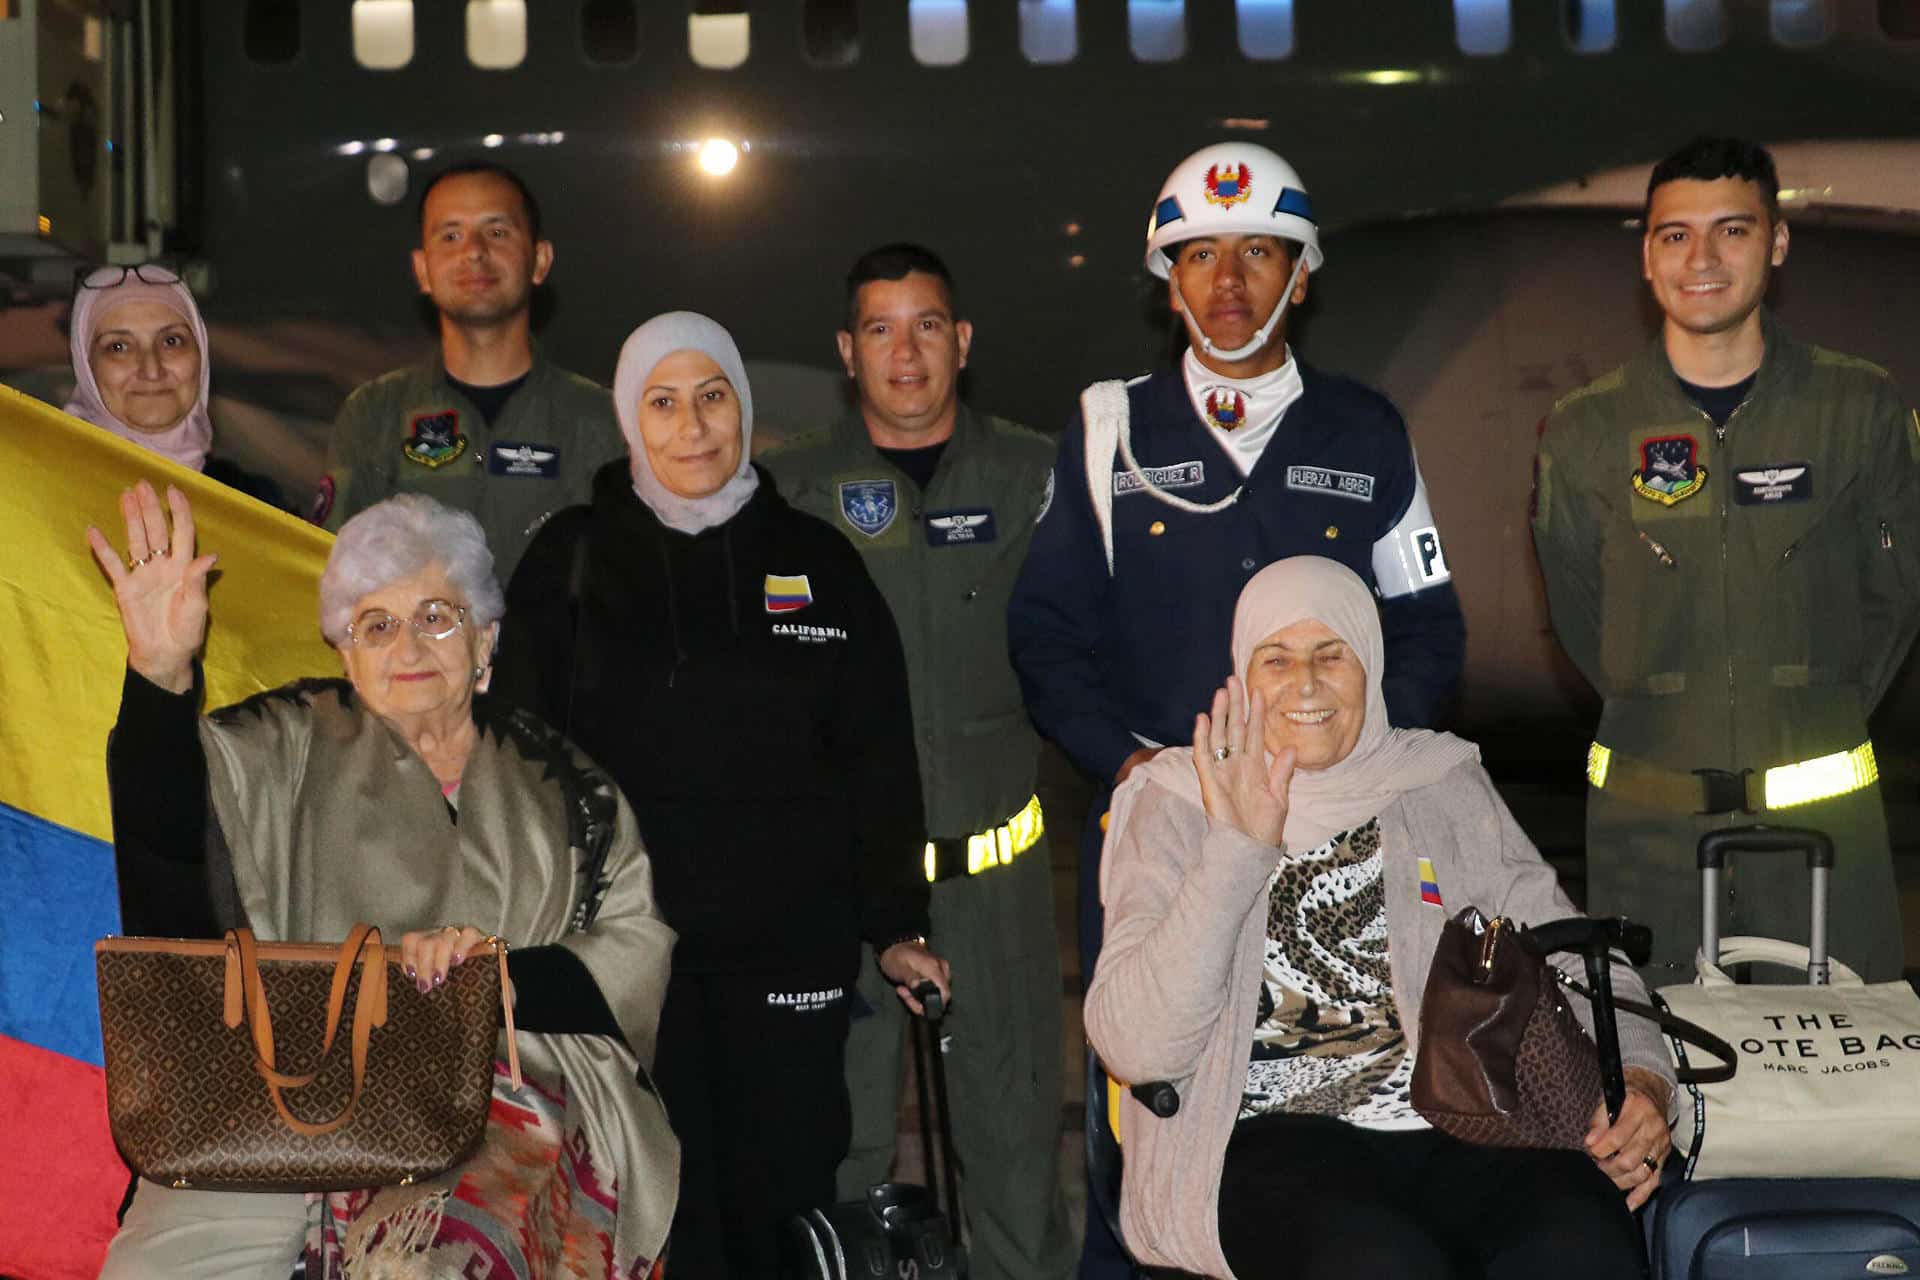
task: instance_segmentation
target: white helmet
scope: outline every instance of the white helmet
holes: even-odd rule
[[[1295,170],[1274,151],[1246,142],[1225,142],[1205,147],[1186,158],[1166,179],[1149,222],[1145,265],[1154,276],[1165,279],[1172,263],[1166,250],[1174,244],[1204,236],[1266,234],[1301,243],[1306,270],[1318,271],[1324,261],[1308,194]]]

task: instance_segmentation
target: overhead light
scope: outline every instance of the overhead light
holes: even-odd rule
[[[391,152],[397,149],[397,141],[389,137],[375,140],[371,145],[376,152]]]
[[[497,148],[503,145],[505,139],[503,135],[498,133],[489,133],[481,139],[483,146],[487,148]]]
[[[338,145],[335,149],[337,155],[348,157],[360,155],[366,151],[366,143],[356,140]]]
[[[1387,86],[1417,83],[1425,78],[1423,72],[1415,69],[1397,68],[1386,68],[1345,74],[1342,78],[1349,81],[1379,86]]]
[[[701,145],[698,154],[698,162],[702,170],[715,177],[725,176],[734,170],[739,160],[739,148],[732,142],[722,138],[710,138]]]
[[[1270,119],[1266,118],[1238,117],[1229,117],[1221,121],[1221,126],[1228,129],[1252,131],[1264,131],[1270,128]]]
[[[424,162],[432,159],[435,154],[434,148],[429,147],[421,147],[413,150],[410,154],[415,161]]]

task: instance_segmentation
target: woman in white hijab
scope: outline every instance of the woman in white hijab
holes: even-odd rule
[[[590,505],[559,512],[537,534],[512,581],[492,689],[560,726],[611,774],[637,810],[663,913],[678,934],[654,1074],[682,1143],[681,1189],[672,1245],[673,1274],[755,1280],[778,1273],[778,1231],[787,1216],[831,1203],[851,1132],[843,1069],[849,1003],[863,938],[902,993],[924,980],[946,989],[947,967],[928,950],[923,818],[902,651],[890,614],[858,555],[832,527],[790,507],[750,459],[753,397],[733,338],[706,316],[676,311],[646,322],[624,344],[614,382],[615,407],[631,455],[597,473]]]
[[[1673,1079],[1658,1035],[1634,1018],[1619,1027],[1630,1093],[1616,1123],[1597,1111],[1584,1153],[1472,1146],[1429,1127],[1409,1101],[1421,995],[1444,920],[1467,905],[1537,923],[1577,913],[1492,788],[1474,746],[1450,735],[1388,728],[1382,691],[1382,643],[1375,602],[1357,575],[1332,560],[1301,556],[1268,566],[1242,592],[1233,626],[1233,674],[1194,724],[1194,747],[1163,750],[1115,794],[1101,875],[1108,930],[1085,1009],[1088,1034],[1110,1070],[1126,1081],[1174,1081],[1182,1106],[1166,1120],[1124,1097],[1123,1236],[1140,1261],[1223,1277],[1612,1277],[1641,1274],[1640,1234],[1629,1212],[1650,1194],[1669,1145],[1665,1117]],[[1631,970],[1615,969],[1620,994],[1642,993]]]

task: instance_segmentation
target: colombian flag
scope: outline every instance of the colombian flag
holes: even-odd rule
[[[1433,905],[1443,905],[1442,899],[1433,866],[1430,858],[1423,856],[1418,858],[1418,870],[1421,901]]]
[[[807,575],[783,575],[767,574],[764,579],[765,609],[770,614],[790,612],[805,608],[813,601]]]
[[[105,742],[117,710],[126,652],[111,591],[83,541],[89,522],[125,547],[117,494],[140,478],[182,489],[193,504],[200,550],[219,552],[204,666],[210,706],[223,705],[300,676],[337,674],[340,665],[317,631],[317,581],[332,539],[313,527],[7,388],[0,387],[0,676],[0,1275],[29,1280],[96,1276],[128,1180],[108,1131],[91,943],[119,927],[105,772]]]

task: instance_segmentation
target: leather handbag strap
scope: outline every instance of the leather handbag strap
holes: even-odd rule
[[[367,1056],[372,1027],[385,1025],[387,1014],[387,965],[378,927],[363,923],[356,926],[342,944],[334,967],[321,1052],[313,1070],[301,1076],[277,1070],[271,1014],[260,973],[256,941],[250,928],[228,930],[224,1009],[227,1026],[247,1022],[255,1048],[255,1069],[265,1081],[277,1113],[290,1129],[307,1136],[319,1136],[336,1131],[350,1121],[364,1089]],[[304,1087],[317,1078],[335,1044],[344,1010],[347,986],[356,962],[360,964],[362,977],[349,1037],[353,1084],[348,1101],[335,1116],[320,1122],[304,1121],[290,1112],[283,1092]]]
[[[1719,1083],[1734,1078],[1738,1063],[1737,1054],[1729,1043],[1708,1029],[1653,1005],[1616,994],[1612,1002],[1616,1009],[1636,1014],[1655,1022],[1668,1037],[1705,1050],[1719,1060],[1718,1065],[1696,1066],[1685,1063],[1676,1069],[1677,1083],[1684,1085]],[[1560,980],[1563,985],[1590,999],[1592,994],[1577,982],[1562,975]]]

